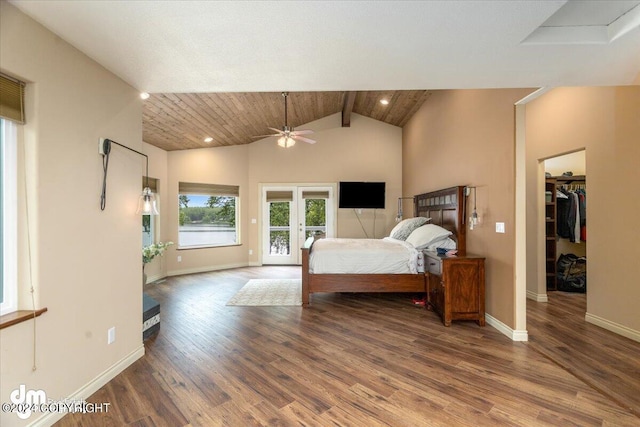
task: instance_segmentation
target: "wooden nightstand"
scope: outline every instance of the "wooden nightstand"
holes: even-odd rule
[[[427,308],[432,309],[440,315],[445,326],[450,326],[452,320],[474,320],[481,326],[485,326],[485,258],[472,255],[450,257],[440,256],[433,252],[425,251],[425,273],[427,277]]]

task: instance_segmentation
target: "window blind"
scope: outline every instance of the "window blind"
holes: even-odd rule
[[[207,195],[208,196],[232,196],[239,197],[239,186],[235,186],[214,184],[197,183],[179,182],[179,194]]]
[[[22,124],[25,124],[24,111],[24,90],[25,84],[0,73],[0,117]]]
[[[266,198],[267,198],[267,202],[289,202],[293,200],[293,192],[291,191],[267,191]]]
[[[302,198],[305,199],[328,199],[329,197],[329,192],[327,191],[305,191],[303,190],[302,194]]]

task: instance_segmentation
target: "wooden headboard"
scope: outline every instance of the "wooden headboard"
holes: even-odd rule
[[[463,255],[466,251],[466,230],[465,223],[466,209],[465,186],[457,186],[449,188],[422,194],[415,196],[415,207],[416,215],[424,217],[431,218],[431,223],[438,225],[452,232],[451,238],[456,241],[459,254]]]

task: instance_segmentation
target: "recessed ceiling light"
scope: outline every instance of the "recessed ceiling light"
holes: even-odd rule
[[[390,102],[386,99],[381,99],[380,102],[382,105],[388,105],[389,103]]]
[[[211,137],[206,137],[205,139],[204,137],[204,142],[209,143],[213,141],[213,138]]]
[[[140,92],[140,98],[144,100],[148,99],[150,95],[146,92],[142,92],[141,94]]]

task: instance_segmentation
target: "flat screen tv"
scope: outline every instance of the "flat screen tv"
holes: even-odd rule
[[[339,182],[339,208],[366,209],[385,209],[385,182]]]

